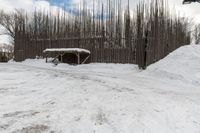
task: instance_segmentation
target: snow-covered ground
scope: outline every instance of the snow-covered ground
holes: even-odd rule
[[[65,64],[59,64],[57,67],[50,63],[46,64],[44,60],[27,60],[22,63],[17,63],[13,62],[6,64],[0,64],[0,133],[92,133],[200,133],[200,45],[189,45],[181,48],[174,52],[164,59],[157,63],[150,66],[147,70],[143,71],[138,70],[137,66],[133,65],[111,64],[92,64],[76,66],[72,66]]]

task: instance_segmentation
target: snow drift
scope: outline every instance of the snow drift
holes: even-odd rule
[[[187,45],[189,46],[184,46],[178,49],[167,56],[167,57],[160,61],[148,67],[147,71],[146,72],[157,77],[162,78],[167,78],[173,80],[178,80],[200,86],[200,46],[198,45]]]

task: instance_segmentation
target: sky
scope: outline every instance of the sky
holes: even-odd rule
[[[49,7],[51,7],[55,9],[65,6],[67,9],[67,11],[69,11],[68,8],[69,9],[73,6],[81,3],[83,0],[0,0],[0,9],[1,9],[5,11],[13,11],[18,8],[20,9],[24,9],[28,11],[34,11],[35,9],[36,8],[49,9]],[[194,22],[195,23],[200,23],[200,3],[194,3],[190,4],[182,5],[182,0],[168,0],[169,5],[173,13],[177,13],[181,15],[181,16],[185,16],[191,18]],[[137,4],[141,0],[130,0],[130,8],[133,9],[134,9]],[[92,1],[94,0],[85,0],[86,1],[88,5],[92,5]],[[125,6],[128,0],[122,0],[122,2]],[[106,3],[106,0],[95,0],[96,1],[100,1],[104,3]],[[0,35],[0,43],[4,40],[1,38],[7,38],[5,37],[1,37]],[[149,0],[143,0],[146,1],[151,1]],[[9,38],[5,39],[7,41],[8,39]]]
[[[80,1],[82,2],[83,0],[0,0],[0,9],[6,10],[7,11],[11,11],[15,9],[16,8],[22,8],[26,10],[33,10],[37,7],[43,8],[47,8],[50,6],[55,7],[59,7],[65,3],[66,6],[69,7],[80,3]],[[174,8],[175,9],[177,10],[175,11],[181,15],[188,16],[193,19],[194,19],[195,22],[200,22],[200,3],[195,3],[184,5],[182,5],[182,0],[168,0],[168,2],[172,10],[175,12]],[[136,4],[139,3],[140,0],[130,0],[131,8],[135,8]],[[89,5],[92,5],[92,2],[93,0],[85,0]],[[128,0],[122,0],[122,4],[126,4]],[[106,0],[95,0],[96,1],[101,1],[105,3],[106,3]],[[150,1],[148,0],[143,0],[146,1]]]

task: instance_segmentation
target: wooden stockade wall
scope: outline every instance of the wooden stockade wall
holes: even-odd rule
[[[43,49],[44,50],[48,48],[83,48],[91,51],[91,55],[90,60],[91,62],[108,63],[126,63],[137,64],[141,66],[141,67],[145,67],[163,58],[171,52],[178,48],[178,47],[182,46],[180,43],[185,44],[190,41],[190,39],[186,40],[180,40],[180,42],[176,44],[172,41],[169,45],[164,45],[164,48],[160,43],[156,45],[155,44],[155,39],[150,38],[146,38],[138,39],[137,40],[133,46],[132,44],[133,47],[125,48],[127,47],[121,48],[111,48],[106,46],[109,45],[105,38],[83,38],[77,39],[79,38],[67,39],[58,39],[54,40],[46,39],[32,39],[26,35],[21,34],[21,38],[16,37],[15,54],[15,60],[18,61],[22,61],[28,58],[32,59],[36,58],[36,56],[44,57]],[[161,45],[160,47],[158,46]]]
[[[108,63],[128,63],[135,64],[136,62],[136,56],[135,49],[125,48],[106,48],[106,42],[104,38],[85,38],[77,39],[79,38],[67,39],[58,39],[54,40],[46,39],[38,39],[40,40],[30,39],[27,35],[26,37],[22,36],[22,38],[17,38],[16,44],[18,44],[15,48],[15,59],[18,61],[22,61],[28,58],[34,59],[37,56],[44,57],[43,49],[44,50],[48,48],[83,48],[89,50],[90,50],[91,54],[90,59],[91,62]]]
[[[87,9],[86,3],[78,7],[78,13],[74,15],[69,14],[64,11],[58,11],[57,15],[55,15],[51,12],[45,12],[35,11],[30,19],[24,12],[18,12],[16,21],[15,34],[15,50],[14,52],[16,61],[22,61],[28,58],[34,58],[37,56],[43,56],[43,50],[47,48],[83,48],[91,51],[91,62],[118,63],[129,63],[138,64],[141,69],[163,58],[171,52],[183,45],[190,44],[190,31],[188,30],[189,24],[189,20],[185,18],[171,15],[168,8],[166,1],[162,0],[152,0],[151,3],[142,3],[138,4],[135,14],[131,17],[129,6],[129,0],[128,1],[128,5],[123,15],[122,13],[121,0],[107,0],[107,6],[99,4],[98,3],[97,10],[95,4],[93,4],[93,11]],[[95,15],[95,11],[100,12],[100,14]]]

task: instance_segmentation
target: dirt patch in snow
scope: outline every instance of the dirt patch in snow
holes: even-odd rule
[[[44,125],[36,125],[27,127],[24,128],[13,132],[14,133],[42,133],[48,130],[50,128],[48,126]],[[52,131],[51,133],[53,133]]]
[[[17,112],[8,113],[3,115],[4,118],[11,117],[23,118],[26,117],[34,116],[40,112],[32,111],[15,111]]]

